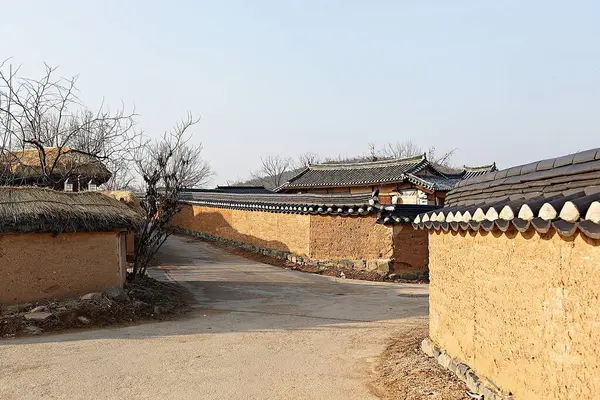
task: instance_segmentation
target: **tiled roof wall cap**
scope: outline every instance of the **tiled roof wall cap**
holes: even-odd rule
[[[249,194],[215,193],[189,193],[180,200],[184,203],[219,208],[226,208],[273,212],[346,215],[366,215],[379,211],[378,198],[373,198],[370,194],[350,195],[329,195],[307,194],[298,195],[292,194]]]
[[[558,195],[529,202],[525,199],[505,199],[492,203],[460,207],[450,207],[419,215],[413,221],[414,228],[438,229],[442,228],[446,230],[450,227],[454,230],[463,229],[477,230],[482,228],[488,231],[497,228],[505,232],[512,224],[518,231],[524,231],[532,227],[543,234],[553,227],[563,236],[571,236],[578,230],[584,234],[595,239],[600,239],[600,187],[595,187],[579,191],[566,196]]]

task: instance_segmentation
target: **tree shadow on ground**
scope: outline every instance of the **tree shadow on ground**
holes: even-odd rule
[[[183,237],[174,237],[169,240],[161,256],[163,266],[152,270],[151,274],[158,278],[175,280],[192,292],[197,302],[188,316],[180,319],[132,326],[66,333],[0,342],[0,346],[5,345],[91,340],[161,338],[191,335],[209,335],[238,332],[267,332],[293,330],[313,330],[332,329],[360,331],[379,327],[400,328],[422,323],[428,317],[428,286],[419,284],[395,284],[354,281],[327,277],[288,270],[256,262],[226,253],[204,242],[191,241]]]

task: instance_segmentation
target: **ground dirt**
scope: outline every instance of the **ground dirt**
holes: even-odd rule
[[[148,277],[124,284],[124,290],[128,298],[122,301],[112,300],[100,294],[96,299],[83,300],[78,297],[56,300],[46,300],[37,302],[7,306],[0,306],[0,338],[6,339],[22,336],[36,336],[42,334],[77,329],[86,329],[117,325],[118,326],[152,320],[166,320],[181,316],[189,311],[194,300],[193,296],[186,289],[175,283],[158,281]],[[34,321],[27,320],[27,316],[32,310],[51,314],[46,319]]]
[[[382,388],[381,398],[399,400],[420,400],[424,399],[447,400],[459,400],[468,399],[466,385],[450,372],[442,367],[432,358],[424,354],[420,348],[421,341],[428,335],[427,325],[423,324],[391,339],[389,345],[382,355],[377,368],[378,376],[376,387]]]
[[[163,322],[0,341],[0,396],[1,400],[51,398],[56,399],[297,399],[375,399],[387,394],[387,381],[381,379],[380,357],[392,337],[405,337],[417,327],[426,327],[428,311],[428,286],[420,284],[397,284],[333,278],[278,268],[230,254],[209,244],[173,235],[158,255],[160,267],[150,270],[151,276],[162,281],[173,281],[184,286],[194,295],[196,303],[188,317]]]

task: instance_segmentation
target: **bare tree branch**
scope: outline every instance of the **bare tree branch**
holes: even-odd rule
[[[293,164],[293,169],[298,169],[307,167],[310,165],[316,164],[321,161],[321,157],[316,153],[310,152],[299,154]]]
[[[179,197],[183,188],[205,184],[212,174],[209,164],[201,158],[202,145],[193,145],[189,143],[191,136],[186,134],[187,130],[198,122],[190,113],[169,132],[164,134],[161,139],[138,148],[134,156],[136,168],[143,180],[145,195],[141,203],[145,214],[145,223],[136,234],[135,245],[135,261],[133,271],[133,276],[143,276],[156,253],[170,234],[170,223],[175,214],[180,211]]]
[[[79,177],[87,166],[101,161],[110,169],[128,159],[128,155],[140,140],[142,132],[135,130],[134,112],[126,112],[123,106],[114,112],[102,105],[93,113],[82,104],[77,96],[77,76],[70,78],[55,78],[56,68],[45,64],[45,71],[41,78],[33,79],[18,76],[20,68],[13,69],[9,64],[7,73],[5,70],[8,59],[0,64],[0,130],[2,134],[0,144],[0,162],[4,166],[1,170],[0,183],[5,184],[17,183],[25,178],[17,176],[15,172],[30,169],[35,163],[36,177],[27,177],[26,184],[55,187],[71,177]],[[37,152],[34,162],[30,159],[32,151]],[[72,156],[75,152],[81,156]]]
[[[290,158],[283,158],[279,156],[268,156],[261,159],[262,165],[260,169],[251,174],[253,179],[260,181],[265,188],[273,189],[282,185],[285,181],[285,174],[292,169],[292,162]]]

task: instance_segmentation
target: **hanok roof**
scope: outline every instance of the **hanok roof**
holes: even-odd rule
[[[486,173],[495,170],[495,165],[480,167],[467,167],[458,173],[448,174],[443,173],[431,163],[427,159],[425,154],[402,159],[391,159],[376,161],[352,163],[331,163],[310,165],[275,191],[280,191],[290,189],[300,189],[326,187],[345,187],[375,185],[407,181],[431,190],[450,190],[462,179],[467,176],[473,176]]]
[[[552,226],[563,236],[570,236],[579,231],[593,238],[600,238],[600,149],[592,149],[569,155],[535,162],[510,168],[459,182],[456,188],[447,194],[445,208],[420,215],[414,221],[416,227],[431,229],[483,229],[487,230],[498,229],[505,231],[513,226],[520,231],[524,231],[532,227],[545,234]]]
[[[479,166],[463,166],[463,170],[458,173],[452,174],[446,174],[447,176],[452,177],[457,177],[461,180],[468,179],[483,175],[492,172],[497,171],[496,163],[492,163],[494,164]]]
[[[393,210],[389,217],[378,214],[378,219],[381,219],[380,223],[410,223],[417,214],[437,208],[440,206],[408,205],[383,205],[379,203],[378,199],[370,194],[286,194],[280,193],[260,194],[223,193],[209,192],[189,192],[182,195],[181,203],[217,208],[224,208],[279,213],[307,214],[316,215],[335,215],[347,217],[354,216],[363,216],[378,213],[383,209]]]
[[[110,179],[111,174],[105,166],[97,157],[71,149],[65,146],[60,149],[56,147],[48,147],[44,148],[48,173],[54,177],[81,176],[87,179],[95,179],[97,184],[102,184]],[[41,158],[38,149],[32,147],[31,149],[17,150],[3,153],[0,158],[0,164],[17,180],[28,180],[40,177],[42,173]]]
[[[45,233],[109,231],[117,229],[129,229],[140,222],[141,216],[126,204],[97,192],[82,192],[70,193],[41,188],[27,187],[0,187],[0,233],[30,233],[34,232]]]
[[[198,193],[202,192],[209,193],[229,193],[252,194],[260,194],[258,193],[267,194],[273,192],[263,186],[243,185],[234,185],[222,186],[220,185],[213,189],[193,188],[184,189],[183,192],[188,193]]]

